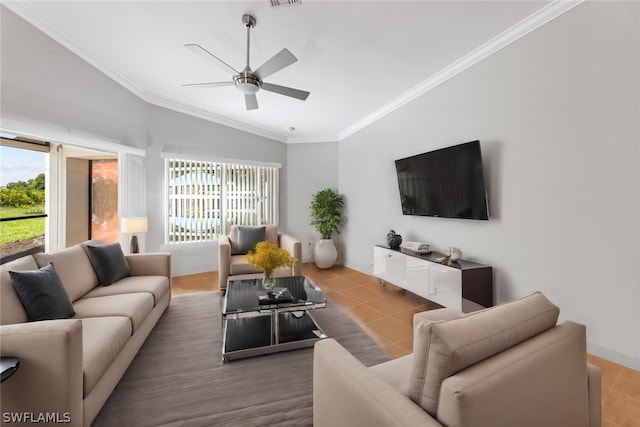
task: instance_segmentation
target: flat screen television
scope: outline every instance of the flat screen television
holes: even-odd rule
[[[484,220],[488,220],[488,204],[484,180],[480,142],[476,140],[396,160],[395,164],[403,214],[408,215]]]

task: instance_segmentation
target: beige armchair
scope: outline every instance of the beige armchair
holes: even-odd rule
[[[599,427],[601,423],[601,378],[600,369],[587,363],[585,326],[568,321],[555,325],[560,311],[539,292],[523,299],[466,315],[450,309],[442,309],[419,313],[414,316],[414,337],[413,354],[370,367],[365,366],[333,339],[320,340],[315,344],[313,370],[313,427],[349,426],[354,427],[390,426],[529,427]]]
[[[296,261],[295,268],[282,268],[275,271],[274,275],[278,277],[302,275],[302,267],[301,242],[292,236],[278,231],[275,225],[264,225],[264,238],[256,238],[256,233],[262,237],[260,227],[251,227],[232,225],[228,236],[224,235],[218,237],[219,285],[220,291],[224,294],[229,279],[242,276],[247,277],[261,275],[262,271],[247,262],[245,258],[246,251],[252,249],[257,241],[265,240],[278,245],[288,251]]]

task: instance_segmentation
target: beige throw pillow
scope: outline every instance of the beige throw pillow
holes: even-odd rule
[[[469,366],[511,347],[555,326],[559,315],[559,309],[540,293],[536,293],[516,301],[504,304],[463,317],[449,321],[421,322],[418,326],[414,342],[413,363],[409,383],[409,397],[431,415],[436,418],[441,384],[445,379]]]

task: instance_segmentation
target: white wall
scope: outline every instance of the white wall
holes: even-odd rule
[[[20,18],[3,6],[0,6],[0,52],[1,56],[0,111],[3,117],[15,117],[48,124],[54,124],[70,133],[77,132],[98,135],[107,140],[113,140],[129,146],[144,148],[146,139],[146,112],[147,104],[80,58]]]
[[[312,144],[292,144],[287,146],[288,179],[287,202],[287,213],[288,221],[286,231],[302,241],[302,257],[305,262],[312,260],[312,243],[321,237],[310,224],[311,219],[309,208],[313,194],[325,188],[338,189],[338,143],[316,143]],[[340,235],[335,235],[334,240],[338,243]]]
[[[347,265],[367,272],[371,265],[373,244],[382,243],[390,227],[407,239],[429,242],[436,251],[453,245],[462,248],[464,257],[493,266],[496,303],[504,302],[540,290],[561,307],[561,318],[586,323],[591,351],[640,370],[640,137],[640,3],[586,2],[339,144],[340,192],[346,194],[350,220],[344,232]],[[393,159],[475,139],[481,139],[491,211],[490,222],[402,216]]]

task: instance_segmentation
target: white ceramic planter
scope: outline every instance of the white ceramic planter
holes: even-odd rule
[[[337,252],[336,248],[332,239],[322,239],[317,241],[314,247],[314,261],[317,267],[321,269],[327,269],[332,267],[335,263],[337,259]]]

